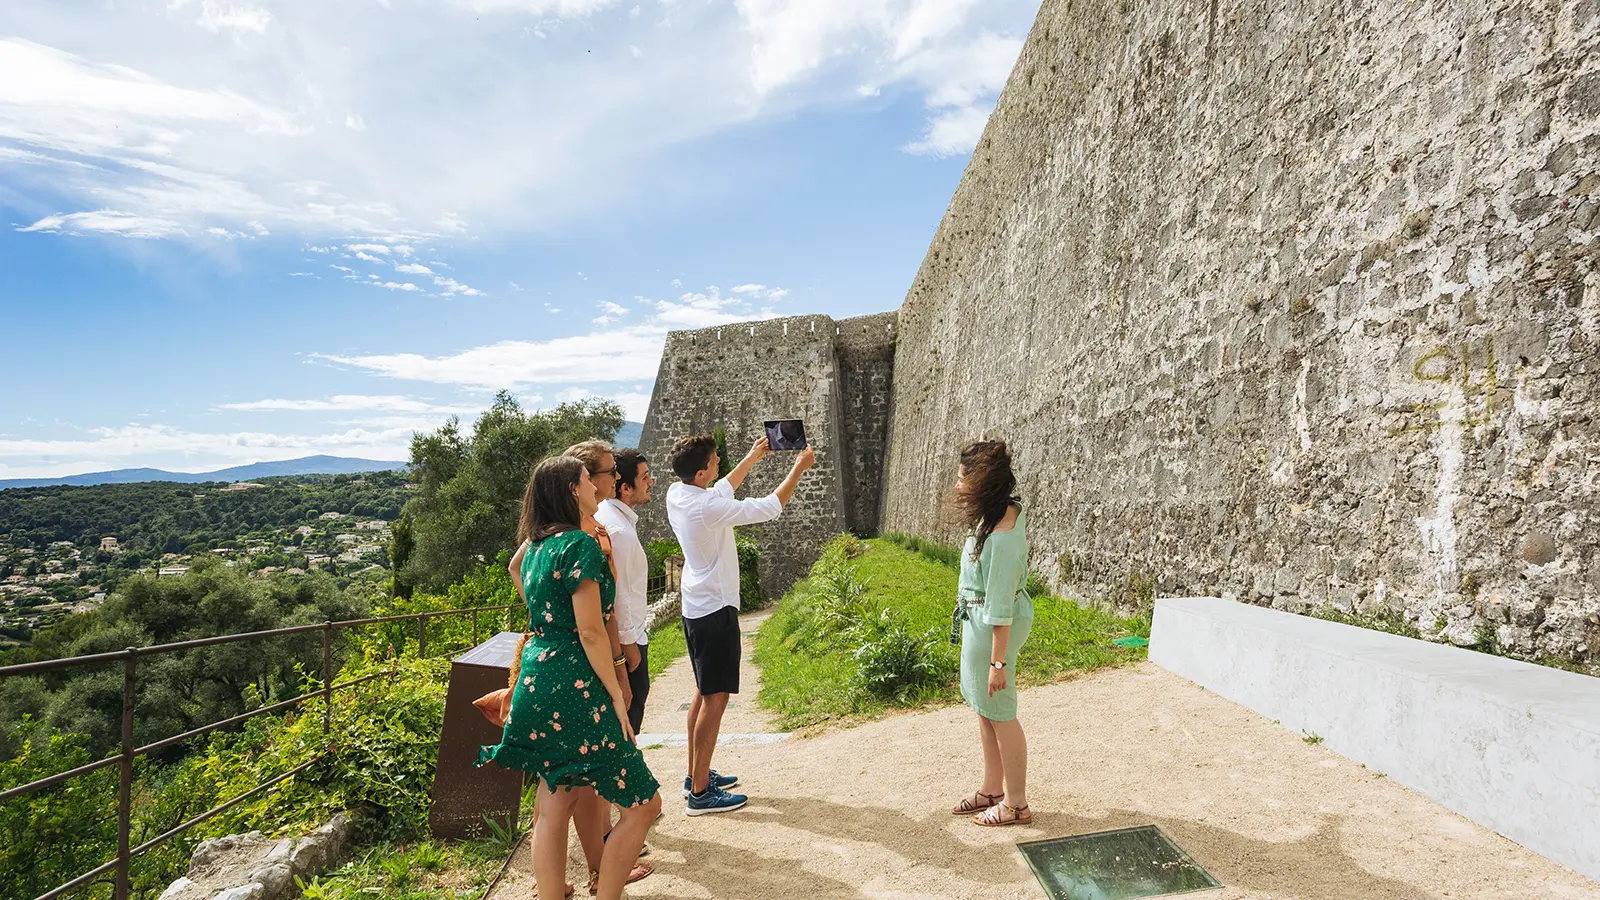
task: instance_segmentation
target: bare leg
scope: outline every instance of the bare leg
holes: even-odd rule
[[[691,701],[687,719],[687,766],[686,773],[692,780],[695,769],[696,759],[696,746],[693,738],[702,709],[702,695],[696,690]]]
[[[689,735],[693,767],[690,773],[693,793],[703,793],[708,786],[712,758],[720,731],[720,723],[730,698],[729,693],[716,693],[701,698],[700,714],[694,723],[694,729]]]
[[[593,871],[599,868],[603,859],[604,836],[609,816],[609,805],[591,788],[579,788],[572,791],[576,797],[573,820],[588,868]]]
[[[1002,794],[1004,790],[1004,776],[1006,771],[995,729],[995,723],[980,715],[978,718],[983,757],[983,769],[979,791],[985,795],[994,796]]]
[[[620,900],[627,879],[636,863],[648,830],[659,814],[663,802],[657,793],[651,799],[632,807],[622,809],[620,818],[607,841],[604,858],[601,863],[597,896],[603,900]]]
[[[537,820],[534,831],[533,856],[537,900],[563,900],[566,888],[567,840],[568,826],[579,798],[576,792],[566,789],[552,792],[542,779],[538,783],[537,804]]]
[[[1028,806],[1027,787],[1027,746],[1024,731],[1018,719],[1005,722],[990,722],[997,739],[1004,772],[1005,804],[1013,810],[1022,810]]]

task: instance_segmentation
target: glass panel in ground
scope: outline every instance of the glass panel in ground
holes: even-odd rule
[[[1047,894],[1054,900],[1135,900],[1220,887],[1219,883],[1192,860],[1155,825],[1017,844]]]

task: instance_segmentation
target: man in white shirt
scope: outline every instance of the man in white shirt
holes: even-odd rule
[[[614,454],[618,496],[601,501],[595,517],[606,530],[612,545],[612,559],[616,572],[615,614],[632,694],[628,715],[635,733],[639,733],[649,688],[648,635],[646,629],[648,560],[637,531],[638,507],[650,502],[653,480],[646,457],[635,449],[619,449]]]
[[[672,468],[681,480],[671,485],[667,495],[668,519],[683,551],[682,603],[685,637],[697,687],[688,716],[688,773],[684,787],[688,816],[729,811],[743,806],[748,798],[724,790],[738,783],[735,776],[721,776],[711,770],[711,761],[730,694],[739,692],[739,669],[742,650],[738,620],[739,572],[734,527],[777,519],[792,498],[802,474],[816,463],[813,449],[801,451],[786,479],[767,497],[738,499],[733,495],[753,466],[768,454],[768,441],[762,437],[725,479],[717,480],[720,461],[713,436],[705,435],[679,440],[672,449]]]

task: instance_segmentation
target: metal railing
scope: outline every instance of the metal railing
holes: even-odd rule
[[[35,900],[51,900],[114,872],[114,900],[128,900],[130,862],[136,857],[326,759],[334,750],[331,715],[334,693],[378,678],[393,677],[399,670],[394,668],[333,684],[333,638],[335,631],[387,623],[417,621],[418,659],[427,658],[427,624],[430,619],[455,615],[473,615],[473,647],[481,640],[481,613],[526,608],[520,604],[432,611],[299,626],[212,637],[120,651],[20,664],[0,668],[0,679],[122,662],[123,670],[121,753],[0,792],[0,803],[115,765],[119,767],[117,814],[117,857],[43,894]],[[137,846],[131,846],[133,760],[192,738],[264,715],[291,709],[319,696],[323,702],[323,733],[328,745],[309,760]],[[232,643],[316,632],[322,632],[322,688],[141,746],[134,746],[134,734],[139,660],[156,655]]]

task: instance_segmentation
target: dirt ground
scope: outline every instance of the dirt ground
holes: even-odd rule
[[[1198,900],[1425,898],[1600,900],[1599,886],[1242,707],[1146,663],[1022,692],[1020,717],[1030,741],[1030,803],[1036,819],[1031,827],[983,828],[948,813],[949,805],[975,790],[981,759],[974,716],[963,705],[765,745],[719,747],[714,767],[738,775],[751,804],[734,813],[688,818],[679,792],[686,762],[681,745],[648,749],[646,757],[663,786],[664,812],[648,838],[657,873],[629,887],[627,897],[736,900],[773,898],[1046,899],[1013,843],[1152,823],[1160,825],[1225,887],[1187,895]],[[685,659],[678,661],[653,687],[645,733],[682,733],[692,682]],[[772,731],[754,700],[756,672],[747,668],[745,689],[730,710],[724,734]],[[534,893],[525,841],[493,900],[524,900]],[[573,837],[570,876],[583,896],[585,871]]]

